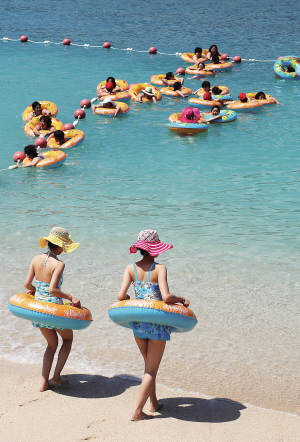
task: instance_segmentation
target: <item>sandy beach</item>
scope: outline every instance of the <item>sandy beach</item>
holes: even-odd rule
[[[76,373],[66,367],[64,373],[68,378],[70,385],[66,387],[58,387],[43,393],[38,392],[41,365],[20,364],[0,359],[1,374],[0,393],[1,397],[0,418],[1,428],[0,441],[11,442],[51,442],[55,440],[60,442],[99,441],[130,441],[134,440],[153,441],[157,440],[166,441],[176,440],[185,441],[198,440],[208,442],[273,442],[277,441],[298,442],[300,431],[300,417],[286,413],[263,409],[222,398],[205,398],[195,394],[185,394],[158,385],[158,396],[165,407],[150,421],[130,422],[131,412],[137,397],[139,386],[139,380]]]

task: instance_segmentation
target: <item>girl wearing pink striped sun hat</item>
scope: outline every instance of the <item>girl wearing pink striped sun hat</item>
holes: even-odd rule
[[[159,239],[158,233],[155,230],[147,229],[139,233],[137,242],[133,244],[130,248],[130,253],[136,253],[140,249],[144,250],[148,252],[150,256],[157,256],[162,253],[169,249],[173,248],[173,245],[169,245],[162,242]]]
[[[170,293],[167,280],[167,270],[165,266],[154,261],[159,254],[174,247],[160,241],[157,231],[148,229],[139,233],[137,242],[130,247],[130,253],[135,253],[140,250],[142,257],[141,261],[128,265],[125,270],[120,290],[117,296],[119,301],[127,300],[131,297],[126,293],[132,283],[133,283],[136,299],[151,301],[162,301],[173,304],[180,303],[187,307],[189,306],[189,301],[181,296],[177,296]],[[166,325],[147,322],[132,321],[131,324],[135,339],[145,362],[145,374],[141,386],[140,392],[136,406],[132,416],[132,421],[150,419],[153,415],[149,415],[143,412],[143,408],[148,398],[150,398],[150,412],[156,412],[163,406],[158,402],[155,391],[156,376],[164,350],[166,343],[170,338],[172,327]]]

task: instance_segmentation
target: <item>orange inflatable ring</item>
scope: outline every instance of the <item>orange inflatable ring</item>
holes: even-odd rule
[[[233,67],[233,63],[229,62],[224,62],[226,63],[214,64],[208,64],[207,67],[212,70],[217,71],[225,70],[229,70]]]
[[[162,98],[160,90],[154,86],[147,83],[138,83],[131,87],[129,91],[131,95],[131,100],[135,101],[139,101],[138,98],[138,94],[143,91],[146,87],[151,87],[154,93],[155,93],[155,97],[157,101],[160,101]],[[148,102],[152,100],[150,100],[144,97],[143,97],[142,101],[144,102]]]
[[[53,103],[49,101],[39,101],[40,104],[42,109],[45,109],[50,111],[52,117],[56,116],[58,112],[58,106]],[[27,120],[28,115],[33,111],[33,109],[31,105],[24,110],[22,117],[24,121],[28,121]]]
[[[200,98],[196,97],[195,98],[191,98],[187,101],[198,107],[204,107],[204,108],[208,107],[210,108],[215,105],[219,105],[219,102],[216,100],[204,100]]]
[[[147,322],[165,325],[172,327],[172,332],[186,332],[192,330],[198,322],[196,316],[191,309],[179,304],[171,304],[161,301],[133,299],[135,300],[125,300],[118,302],[116,302],[109,308],[108,313],[111,320],[118,325],[128,328],[132,328],[131,324],[133,321],[142,322]]]
[[[115,81],[117,86],[119,86],[122,92],[123,91],[127,91],[129,88],[129,86],[127,82],[123,80],[117,79]],[[106,83],[107,83],[105,79],[104,81],[100,82],[97,87],[97,91],[98,93],[98,89],[105,89]]]
[[[29,294],[19,293],[11,297],[8,302],[8,307],[11,313],[18,317],[29,320],[33,322],[41,323],[46,325],[68,329],[85,329],[91,324],[92,320],[91,312],[86,307],[78,308],[68,304],[57,304],[43,301],[35,300],[33,296]]]
[[[263,105],[274,104],[276,103],[272,97],[270,95],[266,94],[265,93],[266,99],[260,99],[255,101],[257,101]],[[254,100],[257,93],[258,92],[253,92],[255,93],[247,93],[246,96],[250,98],[254,98]]]
[[[190,63],[194,63],[193,56],[196,54],[192,53],[187,53],[189,52],[181,54],[181,58],[185,61]],[[203,63],[208,60],[206,59],[208,58],[204,57],[197,60],[200,62],[204,62]],[[203,53],[206,57],[207,52],[208,54],[208,49],[203,49],[202,51],[202,55]]]
[[[203,70],[199,69],[196,68],[196,65],[192,65],[194,66],[189,66],[186,70],[185,69],[186,73],[194,75],[211,76],[215,75],[215,74],[214,70],[207,69]]]
[[[55,150],[53,151],[47,151],[42,153],[42,155],[46,158],[41,160],[37,163],[35,167],[39,168],[50,169],[60,167],[65,161],[67,157],[67,156],[64,151]],[[25,165],[30,164],[31,160],[27,157],[23,160],[23,165]]]
[[[73,147],[82,143],[85,137],[85,135],[83,131],[77,129],[73,129],[65,131],[64,132],[64,136],[69,140],[60,146],[56,141],[54,137],[50,138],[47,143],[47,147],[54,148],[64,149]]]
[[[179,123],[180,121],[180,117],[181,113],[174,113],[170,115],[168,119],[169,119],[170,122],[175,123]],[[197,123],[201,123],[206,124],[206,119],[201,116]]]
[[[40,120],[41,116],[37,117],[35,117],[26,124],[24,128],[25,133],[29,136],[35,137],[36,136],[33,131],[34,127],[38,125],[40,122]],[[56,130],[62,130],[63,126],[63,123],[57,119],[55,118],[51,118],[51,125],[55,127]],[[45,131],[42,130],[41,133],[45,133],[49,132],[47,130]]]
[[[178,91],[174,91],[172,87],[164,87],[160,89],[162,94],[176,97],[181,96],[176,92]],[[186,87],[181,87],[183,88],[179,91],[183,94],[186,95],[192,94],[192,90],[191,89]]]
[[[116,108],[110,108],[98,107],[96,108],[95,109],[95,114],[104,115],[114,115]],[[130,108],[129,107],[127,103],[119,102],[116,104],[121,108],[119,112],[119,114],[123,114],[128,112]]]
[[[131,93],[130,95],[129,91],[124,91],[122,92],[117,92],[113,94],[105,95],[100,98],[100,101],[103,101],[106,97],[110,97],[113,101],[127,101],[131,100]]]
[[[165,82],[164,84],[162,80],[162,79],[166,79],[166,76],[163,74],[160,74],[156,75],[152,75],[150,79],[151,84],[162,85],[166,86]],[[176,81],[180,81],[180,78],[176,77],[174,77],[174,80],[168,80],[168,81],[170,84],[174,84]]]
[[[231,110],[238,111],[254,111],[259,110],[263,108],[263,105],[259,102],[263,100],[258,100],[254,101],[251,101],[243,103],[239,101],[232,101],[230,104],[226,105],[226,108]]]
[[[221,95],[226,95],[231,90],[228,87],[219,85],[215,85],[222,90]],[[205,92],[202,88],[198,90],[197,93],[198,96],[203,96]],[[210,91],[211,93],[211,90]]]

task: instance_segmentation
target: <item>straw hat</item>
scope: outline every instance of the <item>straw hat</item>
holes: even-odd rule
[[[133,244],[130,248],[130,253],[136,253],[140,249],[144,250],[148,252],[150,256],[156,256],[164,252],[169,249],[173,248],[173,245],[170,245],[160,242],[158,234],[155,230],[147,229],[139,233],[137,242]]]
[[[155,96],[155,92],[154,94],[152,87],[148,86],[143,90],[141,91],[145,93],[146,93],[146,94],[151,96]]]
[[[48,241],[58,246],[63,248],[64,253],[69,253],[76,249],[79,245],[78,243],[74,243],[71,238],[67,230],[61,227],[53,227],[50,232],[50,233],[47,237],[43,237],[39,239],[39,244],[42,249],[48,245]]]

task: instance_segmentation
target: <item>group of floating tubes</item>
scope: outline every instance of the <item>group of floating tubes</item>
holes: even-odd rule
[[[174,96],[179,96],[179,94],[171,87],[165,87],[161,88],[161,93],[165,95]],[[186,95],[192,94],[192,90],[189,88],[183,86],[180,91],[181,94]]]
[[[132,321],[143,322],[148,322],[170,326],[174,333],[187,332],[193,329],[198,322],[195,314],[188,308],[182,305],[166,303],[162,301],[144,300],[139,300],[135,299],[116,302],[109,308],[108,313],[111,320],[118,325],[128,328],[132,328]],[[14,295],[9,299],[8,304],[9,311],[16,316],[33,322],[61,328],[78,330],[87,328],[92,322],[92,313],[86,308],[73,307],[70,303],[60,304],[36,300],[32,294],[19,293]]]
[[[115,323],[126,328],[132,328],[131,324],[133,321],[142,322],[147,322],[169,326],[172,328],[172,332],[178,333],[183,332],[187,332],[193,329],[197,323],[197,319],[192,310],[182,305],[166,303],[162,301],[146,300],[141,300],[136,299],[132,300],[125,300],[116,302],[109,308],[108,313],[111,320]]]
[[[49,101],[39,101],[39,102],[41,106],[42,110],[45,109],[51,112],[51,116],[54,117],[57,115],[58,111],[58,106],[53,103]],[[33,112],[32,104],[24,110],[22,117],[24,121],[27,121],[27,118],[30,113]]]
[[[41,159],[36,165],[37,168],[51,169],[59,167],[64,163],[67,157],[66,153],[62,151],[58,150],[52,150],[54,151],[49,151],[43,152],[41,155],[46,158],[45,159]],[[27,157],[23,160],[23,165],[25,165],[30,164],[31,160]]]
[[[208,131],[208,125],[202,121],[205,121],[201,119],[197,122],[193,123],[180,122],[180,117],[181,113],[174,113],[169,117],[169,121],[171,122],[168,126],[168,127],[170,131],[182,134],[197,134]]]
[[[54,137],[50,138],[47,143],[47,147],[52,148],[56,148],[65,149],[80,145],[83,141],[85,137],[85,136],[84,132],[78,129],[72,129],[64,131],[64,135],[66,139],[68,139],[69,140],[61,145],[59,145],[56,141]]]
[[[37,116],[39,117],[34,117],[28,122],[26,124],[24,128],[25,133],[29,136],[34,137],[36,136],[33,131],[33,130],[40,122],[40,120],[42,116]],[[59,120],[53,117],[51,119],[51,125],[57,130],[62,130],[63,128],[63,123]],[[40,130],[41,134],[50,132],[48,131],[50,130]]]
[[[36,323],[41,323],[50,326],[77,330],[86,328],[92,323],[92,317],[91,313],[88,309],[83,307],[81,308],[74,307],[70,304],[65,304],[61,305],[59,304],[36,300],[29,294],[19,293],[14,295],[9,299],[8,304],[9,311],[14,315],[21,318],[29,320]]]
[[[166,75],[164,74],[159,74],[157,75],[152,75],[150,79],[150,82],[153,84],[165,86],[167,85],[161,80],[166,79]],[[168,80],[169,85],[170,84],[174,84],[176,81],[180,81],[180,78],[175,76],[173,80]]]
[[[129,91],[131,95],[131,99],[134,101],[139,101],[138,98],[138,94],[144,90],[145,90],[146,87],[151,87],[155,96],[156,100],[159,101],[162,99],[161,93],[159,89],[152,85],[147,83],[139,83],[132,86]],[[142,100],[143,102],[147,102],[152,101],[143,96]]]
[[[292,56],[286,56],[278,58],[273,67],[275,73],[278,77],[289,80],[292,79],[300,79],[300,57]],[[290,68],[288,67],[293,68],[294,72],[289,72],[289,70],[284,68]]]
[[[116,110],[116,108],[110,108],[100,107],[96,107],[94,111],[96,113],[94,114],[105,115],[114,115]],[[128,112],[130,108],[129,107],[127,103],[122,102],[118,102],[117,104],[120,108],[119,114],[123,114]]]

